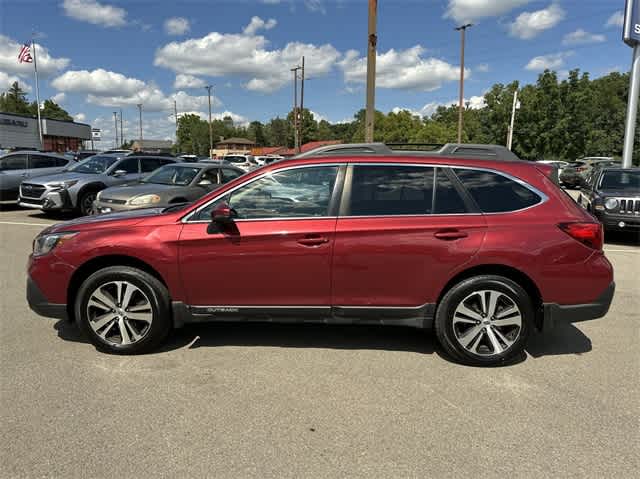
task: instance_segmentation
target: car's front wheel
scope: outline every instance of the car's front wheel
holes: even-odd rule
[[[528,294],[519,284],[503,276],[483,275],[464,280],[454,286],[445,294],[437,308],[435,323],[435,332],[444,350],[453,358],[466,364],[481,366],[491,366],[503,364],[523,355],[527,337],[534,315],[532,303]]]
[[[78,209],[81,215],[86,216],[95,214],[94,203],[97,197],[97,191],[89,191],[82,193],[78,199]]]
[[[85,280],[79,289],[75,305],[75,313],[78,324],[90,341],[101,351],[119,354],[136,354],[148,352],[155,348],[165,339],[172,325],[169,295],[163,283],[149,273],[127,266],[116,266],[102,269],[94,273]]]

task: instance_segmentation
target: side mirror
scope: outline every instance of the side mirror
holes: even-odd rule
[[[234,218],[237,217],[237,212],[226,203],[221,203],[212,211],[211,216],[212,222],[219,224],[226,225],[233,223]]]
[[[213,183],[211,180],[207,179],[203,179],[198,183],[198,187],[199,186],[207,187],[213,185]]]
[[[122,177],[126,175],[128,173],[124,170],[116,170],[113,175],[115,177]]]

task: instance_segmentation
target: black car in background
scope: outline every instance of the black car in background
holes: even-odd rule
[[[604,226],[605,230],[632,231],[640,234],[640,168],[627,169],[608,167],[594,169],[584,182],[577,202],[597,217]]]

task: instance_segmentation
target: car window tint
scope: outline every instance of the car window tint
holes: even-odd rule
[[[0,170],[4,171],[11,170],[22,170],[27,168],[27,155],[11,155],[5,157],[0,160]]]
[[[244,172],[243,172],[228,168],[225,168],[221,171],[223,171],[223,182],[228,182],[244,174]]]
[[[42,155],[31,155],[31,159],[30,168],[36,168],[34,169],[45,168],[51,168],[57,166],[57,162],[55,157],[46,156]]]
[[[139,161],[138,158],[130,158],[123,160],[115,167],[115,171],[122,170],[126,171],[127,174],[131,174],[138,173],[138,165]]]
[[[159,168],[163,164],[161,160],[156,158],[140,158],[141,166],[141,171],[144,173],[153,171]]]
[[[436,201],[434,209],[434,214],[455,214],[466,213],[467,209],[462,198],[449,178],[441,168],[438,168],[436,182]]]
[[[370,216],[428,214],[432,213],[432,208],[434,177],[434,169],[430,167],[398,166],[354,166],[349,216]]]
[[[454,169],[456,174],[477,204],[481,211],[485,213],[492,213],[514,211],[529,207],[540,202],[541,198],[535,193],[529,189],[515,181],[496,173],[486,171],[466,169]]]
[[[62,158],[55,158],[55,164],[58,168],[59,167],[67,166],[70,162],[69,160]]]
[[[221,202],[227,202],[237,213],[239,219],[288,218],[321,217],[327,216],[331,197],[337,176],[338,167],[332,166],[320,166],[294,169],[272,173],[239,188],[220,200],[203,209],[197,217],[201,220],[208,220],[213,209]]]

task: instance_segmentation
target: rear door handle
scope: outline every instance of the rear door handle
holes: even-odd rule
[[[329,242],[329,239],[323,236],[315,235],[308,235],[307,237],[299,239],[298,243],[304,246],[310,247],[317,246],[324,244]]]
[[[459,230],[454,229],[450,230],[446,230],[438,231],[433,235],[438,239],[448,241],[464,238],[468,236],[468,234]]]

